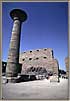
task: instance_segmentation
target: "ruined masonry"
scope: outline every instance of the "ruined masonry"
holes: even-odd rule
[[[67,77],[69,77],[69,61],[70,61],[69,57],[66,57],[65,60],[66,72]]]
[[[55,59],[54,58],[53,50],[50,48],[44,48],[46,49],[41,49],[33,50],[21,53],[20,56],[19,61],[22,65],[22,73],[24,73],[28,68],[35,67],[35,68],[40,67],[46,68],[47,72],[48,71],[54,72],[52,73],[58,75],[58,71],[59,67],[58,61]]]
[[[39,67],[46,68],[47,71],[49,71],[53,72],[54,76],[55,74],[57,78],[56,82],[58,79],[58,73],[59,65],[57,60],[55,58],[54,60],[53,50],[51,48],[41,49],[34,50],[25,52],[20,54],[20,58],[19,56],[20,42],[21,32],[21,28],[22,22],[23,22],[27,19],[27,15],[23,10],[17,9],[15,9],[11,11],[10,14],[10,15],[13,20],[13,25],[12,34],[10,42],[10,46],[8,56],[6,71],[6,76],[8,80],[8,82],[13,82],[14,79],[14,82],[18,75],[19,62],[20,63],[22,64],[22,68],[21,72],[22,74],[29,68],[33,67],[37,68]],[[54,78],[53,81],[55,80]]]

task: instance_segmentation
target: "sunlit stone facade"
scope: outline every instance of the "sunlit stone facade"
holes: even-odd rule
[[[26,71],[28,68],[35,67],[36,68],[41,67],[46,68],[47,71],[50,71],[57,75],[58,75],[59,64],[58,63],[57,59],[54,58],[53,50],[50,48],[46,48],[44,49],[30,50],[31,51],[24,52],[20,54],[19,62],[22,64],[22,73]]]

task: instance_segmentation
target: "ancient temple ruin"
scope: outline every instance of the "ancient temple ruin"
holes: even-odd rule
[[[22,74],[25,73],[29,72],[28,71],[28,70],[32,69],[30,72],[37,73],[37,71],[44,70],[46,70],[45,73],[46,71],[56,75],[58,75],[59,65],[57,59],[54,58],[53,50],[50,48],[43,48],[45,49],[40,49],[27,51],[20,54],[19,62],[22,64],[22,72],[21,70]]]
[[[6,71],[6,76],[9,82],[13,82],[14,79],[14,82],[18,75],[19,62],[22,66],[21,74],[24,74],[25,72],[26,76],[29,72],[34,74],[35,75],[39,73],[51,73],[51,74],[56,76],[58,80],[58,75],[59,65],[57,59],[54,58],[53,50],[51,48],[47,48],[43,49],[32,50],[25,52],[21,53],[19,57],[20,42],[21,32],[21,28],[22,22],[23,22],[27,19],[27,15],[23,10],[17,9],[15,9],[11,11],[10,14],[10,15],[13,20],[14,24],[13,23],[12,36],[10,41],[10,45],[8,57]],[[58,81],[57,79],[56,81]]]

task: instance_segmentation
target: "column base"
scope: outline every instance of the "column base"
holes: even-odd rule
[[[16,83],[17,75],[17,73],[15,73],[7,72],[6,74],[7,84],[8,82],[12,83]]]
[[[16,79],[8,79],[8,82],[11,83],[16,83]]]
[[[8,78],[7,76],[7,83],[16,83],[16,81],[17,77],[10,77]]]

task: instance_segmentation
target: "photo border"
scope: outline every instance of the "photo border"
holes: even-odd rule
[[[68,50],[69,62],[70,62],[70,1],[68,0],[61,0],[63,1],[59,0],[53,0],[55,1],[51,0],[43,0],[45,1],[41,0],[34,0],[36,1],[26,0],[27,1],[23,0],[18,1],[20,0],[15,1],[17,0],[3,0],[1,1],[0,2],[0,15],[1,13],[0,20],[0,27],[1,25],[0,30],[0,92],[1,90],[0,96],[0,100],[2,100],[2,59],[1,61],[2,57],[2,3],[5,2],[68,2]],[[69,101],[67,100],[60,100],[56,99],[58,100],[54,100],[50,99],[52,100],[46,100],[48,99],[44,100],[46,99],[42,100],[40,99],[40,100],[38,100],[36,99],[32,100],[34,99],[30,100],[32,99],[27,100],[23,99],[24,100],[19,99],[21,100],[16,99],[16,100],[13,100],[14,101],[15,101],[19,100],[17,101],[41,101],[57,101]],[[69,86],[70,82],[70,75],[69,76],[69,80],[68,85],[69,90],[68,88],[69,98],[70,101],[70,84]],[[69,75],[70,74],[70,63],[69,63]],[[11,100],[9,99],[8,99],[7,101],[13,101]],[[4,101],[5,101],[5,100],[4,99]]]

